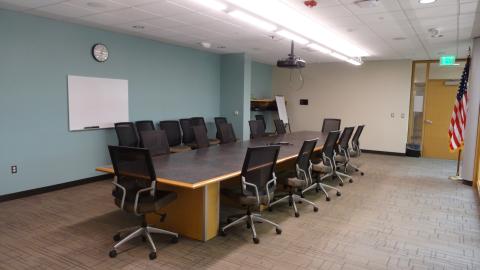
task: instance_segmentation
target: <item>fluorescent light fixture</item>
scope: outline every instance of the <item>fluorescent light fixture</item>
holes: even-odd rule
[[[202,5],[215,10],[219,11],[223,11],[227,9],[227,5],[221,2],[213,0],[192,0],[195,2]]]
[[[422,4],[430,4],[436,2],[436,0],[419,0],[419,3]]]
[[[362,64],[362,62],[352,59],[350,59],[346,61],[349,63],[357,66],[363,65]]]
[[[330,48],[335,48],[335,50],[350,57],[354,57],[369,56],[369,53],[357,46],[347,38],[340,33],[336,32],[312,19],[304,14],[299,12],[283,1],[277,0],[225,0],[233,5],[258,16],[263,19],[281,26],[287,30],[292,32],[321,45]]]
[[[307,45],[308,48],[309,46],[309,48],[323,53],[328,54],[332,53],[333,52],[329,49],[314,43],[311,43]]]
[[[336,52],[332,52],[331,54],[330,52],[330,55],[336,58],[341,60],[349,62],[347,61],[350,60],[348,57],[343,55]]]
[[[227,13],[233,17],[250,24],[264,30],[271,32],[277,29],[278,28],[274,25],[270,23],[263,20],[257,18],[251,15],[239,10],[235,10]]]
[[[292,40],[298,43],[299,44],[304,45],[308,43],[309,42],[308,40],[290,32],[285,30],[280,30],[275,33],[281,36],[290,40]]]

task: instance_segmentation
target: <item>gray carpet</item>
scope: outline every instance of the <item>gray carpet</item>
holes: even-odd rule
[[[320,210],[315,214],[310,207],[300,205],[301,216],[294,219],[292,211],[287,205],[279,206],[271,213],[263,213],[270,219],[280,223],[283,229],[282,235],[276,235],[272,227],[262,224],[256,225],[261,241],[260,245],[253,245],[249,231],[244,227],[237,227],[229,231],[227,237],[218,237],[206,243],[181,238],[178,244],[170,244],[164,236],[155,237],[159,256],[154,262],[148,259],[148,247],[139,240],[135,241],[114,259],[107,257],[112,243],[111,237],[117,229],[137,224],[137,220],[117,209],[112,202],[110,181],[103,181],[8,202],[0,203],[0,269],[185,269],[196,268],[225,269],[441,269],[480,269],[480,220],[479,201],[472,188],[446,179],[455,171],[455,162],[448,161],[364,154],[358,162],[366,173],[363,177],[355,174],[355,182],[346,184],[342,189],[343,195],[337,198],[332,190],[332,200],[326,203],[324,196],[312,192],[306,196],[318,204]]]

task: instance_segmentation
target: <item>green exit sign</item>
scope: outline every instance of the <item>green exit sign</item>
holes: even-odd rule
[[[455,60],[456,60],[455,56],[451,55],[445,55],[440,57],[440,66],[456,65],[455,64]]]

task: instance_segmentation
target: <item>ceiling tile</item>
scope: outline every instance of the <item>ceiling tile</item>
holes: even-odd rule
[[[422,4],[417,0],[401,0],[397,1],[399,2],[402,8],[406,10],[411,9],[417,9],[430,8],[455,4],[458,0],[437,0],[433,3],[427,4]]]
[[[98,12],[103,12],[115,10],[125,8],[127,7],[127,5],[121,4],[108,0],[97,1],[93,0],[70,0],[65,3],[82,8],[93,9],[97,11]]]
[[[147,12],[155,14],[159,16],[166,17],[176,16],[177,15],[190,14],[194,12],[194,10],[187,7],[178,5],[173,2],[167,1],[163,1],[159,2],[156,2],[137,6],[137,9],[138,8]]]
[[[35,11],[40,13],[41,12],[60,15],[64,17],[77,17],[89,15],[96,13],[98,11],[91,9],[83,8],[71,5],[67,3],[57,3],[59,4],[50,5],[38,8]]]
[[[373,7],[361,7],[355,3],[358,0],[339,0],[354,14],[367,14],[382,13],[401,10],[401,8],[397,1],[398,0],[383,0],[378,3],[377,6]]]
[[[320,21],[323,18],[329,18],[344,17],[351,16],[352,14],[348,9],[342,6],[332,6],[330,7],[320,8],[314,9],[313,14],[320,17]]]
[[[460,6],[460,14],[466,14],[475,13],[479,10],[477,10],[478,6],[478,2],[471,2],[467,3],[461,3]]]
[[[446,16],[453,16],[457,15],[458,11],[458,6],[457,4],[453,4],[451,5],[445,5],[436,7],[426,8],[411,10],[406,10],[406,12],[407,16],[411,19],[419,19],[436,18]]]
[[[1,0],[0,3],[0,7],[11,8],[9,9],[19,10],[23,10],[40,7],[57,3],[59,3],[66,0]]]

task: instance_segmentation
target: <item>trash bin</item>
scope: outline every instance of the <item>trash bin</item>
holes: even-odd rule
[[[411,157],[420,157],[421,155],[421,146],[418,144],[407,144],[406,147],[406,156]]]

